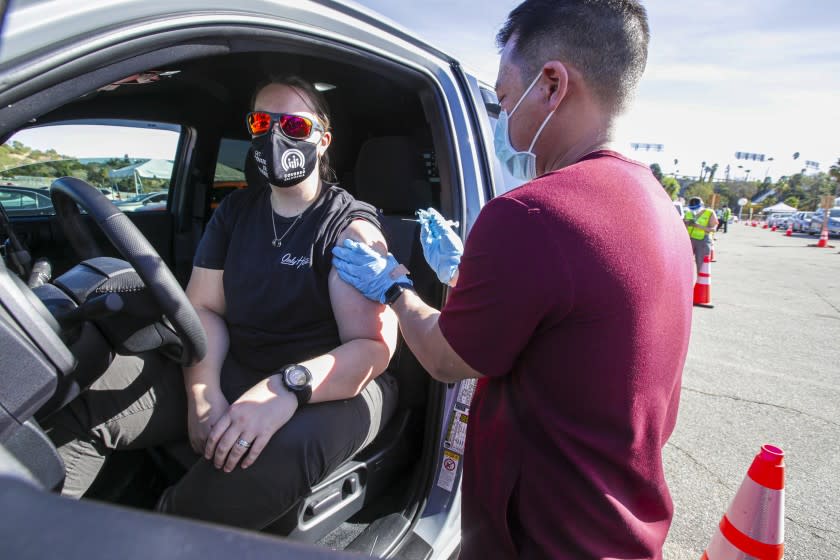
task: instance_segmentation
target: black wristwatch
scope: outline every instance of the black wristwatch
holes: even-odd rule
[[[283,367],[279,370],[284,386],[297,397],[299,406],[303,406],[310,401],[312,394],[312,375],[309,369],[299,364],[292,364]]]
[[[384,304],[391,305],[407,290],[414,291],[413,284],[404,282],[399,282],[392,285],[384,294],[385,298]]]

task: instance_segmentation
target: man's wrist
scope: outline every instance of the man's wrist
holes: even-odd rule
[[[383,303],[390,306],[394,304],[406,291],[414,291],[413,284],[409,281],[399,281],[391,285],[385,292],[383,296]]]

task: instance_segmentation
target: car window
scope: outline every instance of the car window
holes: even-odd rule
[[[144,202],[166,202],[181,130],[177,125],[120,121],[119,124],[88,122],[83,124],[67,123],[48,125],[23,130],[15,134],[0,147],[0,184],[5,190],[0,202],[13,215],[18,216],[54,214],[49,192],[50,185],[58,178],[68,176],[79,178],[97,188],[123,211],[133,211],[143,206]]]
[[[0,187],[0,202],[10,215],[18,215],[30,213],[35,214],[43,214],[45,210],[51,211],[52,205],[50,198],[37,192],[26,189],[21,189],[11,186]]]
[[[220,143],[214,177],[213,187],[210,196],[210,205],[213,209],[217,207],[224,197],[236,190],[247,187],[244,169],[250,146],[250,142],[246,140],[223,138]]]
[[[830,218],[836,218],[840,217],[840,209],[832,209],[830,213]]]

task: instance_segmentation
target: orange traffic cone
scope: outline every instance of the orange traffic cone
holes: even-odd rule
[[[771,445],[763,445],[753,462],[735,497],[731,503],[708,547],[702,556],[702,560],[738,560],[746,558],[754,558],[760,560],[782,560],[784,551],[784,454],[782,450]]]
[[[715,248],[713,243],[711,248],[710,257],[710,262],[716,262]]]
[[[694,290],[693,305],[708,308],[715,308],[711,303],[711,275],[710,256],[706,255],[698,275]]]
[[[774,225],[773,227],[772,225],[771,231],[776,232],[778,228],[778,226]]]
[[[793,231],[792,228],[792,224],[789,224],[785,232],[785,236],[789,236],[788,237],[792,236]]]
[[[768,225],[766,222],[764,222],[762,228],[763,229],[768,229],[769,226]]]
[[[753,221],[752,223],[752,227],[757,227],[757,222]]]
[[[824,248],[828,246],[828,234],[827,230],[823,227],[820,238],[817,244],[817,247]]]

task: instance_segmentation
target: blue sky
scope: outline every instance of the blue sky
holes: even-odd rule
[[[776,159],[772,164],[751,164],[752,177],[768,172],[774,177],[799,171],[805,159],[819,161],[824,170],[840,156],[840,4],[831,0],[649,0],[643,2],[648,10],[652,34],[648,67],[633,108],[621,121],[617,134],[618,146],[628,154],[648,163],[659,161],[667,173],[673,171],[673,159],[679,159],[679,173],[698,173],[701,162],[731,164],[733,173],[743,174],[733,156],[736,151],[763,153]],[[455,57],[491,85],[495,81],[498,58],[494,43],[495,33],[518,1],[496,0],[356,0],[361,4],[377,11]],[[667,152],[659,154],[631,151],[630,142],[664,143]],[[790,157],[797,151],[802,153],[798,163]]]

